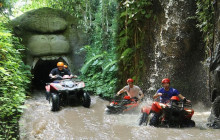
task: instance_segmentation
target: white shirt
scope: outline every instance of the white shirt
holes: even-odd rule
[[[126,86],[122,89],[122,90],[127,92],[128,96],[132,97],[130,98],[137,97],[139,99],[140,94],[144,94],[143,93],[139,87],[135,85],[134,84],[132,88],[131,89],[128,85]]]

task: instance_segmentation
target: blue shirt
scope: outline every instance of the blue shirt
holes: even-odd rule
[[[174,96],[178,96],[180,94],[179,91],[173,88],[169,88],[169,91],[167,91],[163,88],[161,88],[156,92],[158,93],[162,93],[162,96],[160,96],[160,101],[161,103],[165,103],[170,100],[171,97]]]

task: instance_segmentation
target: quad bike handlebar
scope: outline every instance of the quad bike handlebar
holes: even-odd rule
[[[53,76],[55,77],[51,77],[51,79],[55,79],[59,80],[68,79],[77,78],[77,76],[76,75],[72,76],[66,75],[62,76],[58,75]]]

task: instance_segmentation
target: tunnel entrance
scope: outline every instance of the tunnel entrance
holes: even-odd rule
[[[60,60],[44,60],[40,59],[40,61],[39,59],[36,65],[32,71],[32,73],[34,77],[32,80],[32,85],[34,89],[44,89],[47,82],[51,82],[52,81],[49,77],[49,73],[50,73],[52,69],[57,67],[57,62],[61,61],[63,62],[65,61],[58,59]]]

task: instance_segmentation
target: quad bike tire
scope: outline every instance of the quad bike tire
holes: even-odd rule
[[[91,103],[91,99],[89,94],[87,93],[83,93],[82,98],[81,96],[82,100],[82,105],[87,108],[89,108]]]
[[[213,113],[217,118],[220,116],[220,96],[216,97],[216,98],[213,103],[212,107]]]
[[[149,125],[152,126],[158,126],[159,122],[159,115],[155,113],[152,113],[152,117],[149,121]]]
[[[189,120],[187,124],[187,127],[195,127],[195,122],[193,120]]]
[[[55,94],[52,94],[52,105],[51,110],[54,111],[59,111],[60,107],[60,103],[58,102],[60,102],[59,95]]]
[[[148,114],[144,112],[144,114],[143,112],[140,118],[139,125],[139,126],[142,125],[147,125],[148,121]]]

